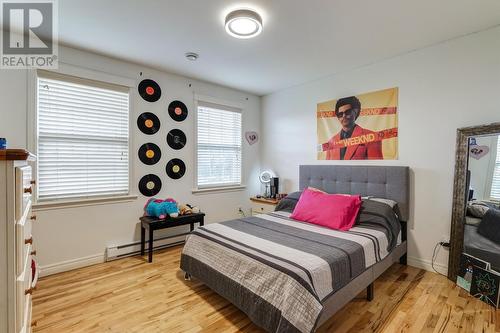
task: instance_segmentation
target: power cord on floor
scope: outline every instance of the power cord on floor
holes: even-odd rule
[[[438,254],[441,247],[449,247],[449,243],[447,242],[438,242],[435,246],[433,252],[433,254],[431,262],[431,266],[433,270],[437,273],[441,275],[445,276],[447,275],[443,274],[435,269],[434,265],[434,261],[436,260]]]

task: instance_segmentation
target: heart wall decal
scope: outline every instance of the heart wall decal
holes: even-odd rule
[[[251,145],[255,144],[258,140],[259,138],[257,132],[253,131],[247,131],[249,132],[245,132],[245,137],[248,143]]]
[[[481,159],[483,157],[489,153],[489,147],[487,146],[472,145],[469,149],[469,153],[471,157],[477,160]]]

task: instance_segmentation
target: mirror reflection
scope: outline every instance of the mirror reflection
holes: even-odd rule
[[[467,180],[469,191],[466,191],[467,209],[464,224],[464,252],[472,256],[485,261],[490,264],[493,270],[500,272],[500,212],[499,208],[500,198],[500,145],[499,134],[476,137],[469,138],[468,168],[467,176]]]

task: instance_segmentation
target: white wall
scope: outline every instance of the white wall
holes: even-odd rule
[[[450,231],[456,129],[460,127],[483,124],[500,121],[500,27],[468,36],[357,69],[341,73],[265,96],[262,101],[262,166],[272,168],[285,180],[285,191],[293,191],[298,189],[298,164],[358,164],[407,165],[412,169],[411,184],[412,207],[409,235],[409,263],[429,269],[434,245],[449,235]],[[316,103],[330,99],[387,88],[399,86],[399,160],[394,161],[348,162],[316,161]],[[441,251],[437,259],[438,267],[443,271],[447,265],[447,251]]]
[[[259,168],[259,143],[249,146],[245,140],[243,144],[243,181],[248,187],[242,191],[193,195],[191,191],[194,187],[194,94],[208,96],[243,105],[243,130],[260,130],[260,97],[212,84],[170,74],[89,53],[62,47],[60,51],[60,58],[62,62],[75,66],[134,80],[138,83],[142,78],[151,78],[157,81],[162,89],[162,98],[156,104],[143,101],[134,87],[131,96],[131,139],[132,185],[131,192],[138,195],[138,199],[130,202],[38,211],[34,231],[34,240],[40,265],[52,271],[81,264],[102,261],[106,246],[129,243],[140,238],[138,219],[142,214],[144,204],[147,199],[141,195],[137,189],[138,180],[147,173],[156,173],[163,181],[162,191],[156,196],[161,198],[172,197],[182,203],[191,203],[199,206],[206,214],[206,222],[212,222],[237,217],[239,207],[243,207],[248,213],[250,205],[249,197],[261,190],[258,180]],[[21,70],[0,70],[0,137],[7,137],[9,148],[24,148],[28,146],[27,134],[28,112],[28,72]],[[162,159],[157,165],[147,166],[141,163],[137,156],[137,149],[145,142],[153,142],[159,145],[162,150]],[[146,111],[154,112],[162,121],[160,131],[154,135],[148,136],[139,131],[136,124],[138,115]],[[175,157],[183,159],[187,166],[187,173],[179,180],[172,180],[165,174],[165,166],[168,160]],[[186,134],[188,142],[185,148],[176,152],[167,146],[166,139],[167,132],[173,128],[181,128]],[[189,117],[183,122],[174,122],[167,113],[167,104],[176,99],[183,101],[189,109]],[[178,228],[174,233],[184,232],[183,228]],[[173,233],[169,231],[162,234]]]

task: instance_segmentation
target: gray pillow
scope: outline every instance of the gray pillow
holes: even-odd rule
[[[468,203],[467,211],[468,215],[479,218],[483,218],[486,213],[490,208],[490,206],[485,203],[481,201],[473,201]]]
[[[299,192],[294,192],[287,195],[285,198],[281,199],[275,208],[275,211],[282,211],[293,212],[294,209],[302,193],[301,191],[297,191]]]
[[[500,245],[500,210],[495,209],[491,207],[486,213],[478,227],[478,233],[488,239]]]

